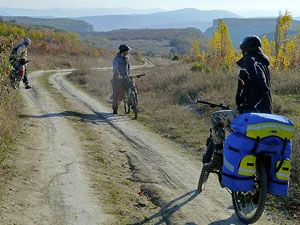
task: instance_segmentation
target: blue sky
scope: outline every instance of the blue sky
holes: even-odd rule
[[[229,10],[234,12],[247,11],[247,12],[252,11],[254,12],[258,10],[263,14],[266,12],[274,12],[285,11],[286,9],[290,10],[294,14],[300,16],[300,7],[299,0],[105,0],[58,0],[60,1],[52,0],[0,0],[0,7],[23,8],[39,9],[46,8],[75,8],[79,9],[88,8],[105,8],[126,7],[136,9],[158,8],[168,10],[183,8],[213,9]]]

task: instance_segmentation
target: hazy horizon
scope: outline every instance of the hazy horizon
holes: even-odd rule
[[[98,10],[102,9],[105,10],[112,10],[115,8],[130,8],[131,10],[144,11],[168,11],[186,8],[195,8],[201,10],[226,10],[238,14],[243,17],[248,17],[277,16],[280,10],[281,11],[289,10],[294,16],[300,16],[300,5],[297,0],[267,0],[263,1],[255,0],[250,1],[242,0],[213,0],[209,1],[199,0],[188,0],[184,1],[180,0],[164,0],[166,1],[156,0],[149,1],[141,0],[112,0],[108,1],[96,0],[79,0],[75,1],[71,0],[62,0],[58,2],[50,0],[42,0],[38,2],[35,0],[27,0],[26,2],[19,0],[12,1],[10,0],[2,0],[0,7],[5,7],[14,9],[50,10],[56,9],[65,10],[79,10],[83,11]]]
[[[85,8],[81,9],[63,8],[46,8],[42,9],[22,8],[17,8],[3,7],[2,8],[0,4],[0,10],[6,8],[9,10],[25,10],[21,13],[13,13],[14,15],[9,16],[31,16],[36,17],[36,15],[30,15],[28,11],[34,11],[39,12],[40,16],[61,17],[60,15],[56,16],[53,14],[59,14],[60,11],[69,12],[73,15],[67,15],[64,17],[76,17],[89,16],[104,15],[139,14],[145,14],[161,12],[177,10],[186,9],[188,8],[181,8],[170,10],[156,8],[142,9],[122,8],[124,7],[116,8]],[[208,10],[206,11],[215,10],[220,10],[229,11],[240,16],[245,18],[258,17],[277,17],[280,12],[284,12],[286,10],[271,11],[273,10],[243,10],[235,11],[237,10],[214,9],[204,9],[194,8],[200,10]],[[300,17],[300,11],[290,11],[294,17]],[[48,12],[52,10],[53,15],[46,14],[41,14],[44,12]],[[129,10],[125,12],[122,9]],[[98,11],[101,13],[94,13]],[[76,12],[80,14],[76,15]],[[89,15],[90,12],[94,12]],[[0,16],[2,11],[0,11]],[[10,11],[6,12],[9,13]],[[191,8],[193,7],[188,7]]]

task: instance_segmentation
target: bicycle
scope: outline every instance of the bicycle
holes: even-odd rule
[[[129,79],[124,82],[126,82],[126,86],[125,84],[127,90],[125,91],[124,98],[124,106],[125,114],[130,114],[131,109],[133,110],[134,114],[134,119],[137,119],[139,110],[138,107],[138,92],[137,87],[134,81],[134,78],[140,78],[144,76],[145,76],[145,74],[141,74],[139,75],[129,76]]]
[[[210,174],[212,173],[217,174],[219,183],[222,188],[226,188],[231,195],[234,210],[237,216],[241,221],[245,223],[250,224],[257,222],[263,214],[265,207],[268,191],[268,181],[270,172],[268,168],[270,168],[270,157],[266,154],[260,154],[257,156],[256,167],[257,168],[254,177],[254,187],[253,191],[232,191],[228,188],[223,185],[222,180],[223,174],[222,168],[217,169],[213,169],[210,167],[213,163],[214,159],[214,144],[212,140],[212,135],[207,139],[206,148],[202,160],[203,165],[200,176],[198,184],[198,192],[200,193],[204,190]],[[231,107],[221,104],[216,104],[209,102],[198,100],[194,102],[207,105],[213,108],[219,108],[223,110],[227,110]],[[282,168],[282,162],[280,166]]]
[[[13,88],[15,90],[19,88],[20,84],[20,82],[23,78],[27,72],[26,65],[30,60],[19,60],[14,67],[11,72],[10,76],[11,84]]]

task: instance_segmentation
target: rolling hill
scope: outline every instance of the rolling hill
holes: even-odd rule
[[[92,25],[84,21],[80,20],[75,20],[64,18],[39,18],[23,17],[19,17],[3,16],[2,19],[6,21],[13,21],[18,24],[23,25],[31,25],[44,26],[56,28],[56,29],[68,31],[80,33],[83,32],[90,32],[94,30]]]
[[[206,40],[203,36],[202,32],[195,28],[188,28],[184,29],[126,29],[118,30],[107,32],[93,32],[81,34],[81,38],[89,44],[94,47],[98,47],[108,49],[117,49],[119,45],[125,43],[129,45],[134,49],[145,54],[150,55],[167,55],[171,52],[181,54],[187,53],[191,47],[191,43],[195,40],[199,40],[201,45],[202,49],[206,49],[208,45]]]
[[[212,24],[213,19],[222,18],[239,18],[239,16],[228,11],[219,10],[215,10],[207,11],[190,8],[186,9],[171,11],[148,14],[140,15],[136,14],[132,15],[121,15],[99,16],[83,17],[79,18],[93,25],[96,31],[108,31],[126,28],[129,29],[133,29],[156,28],[156,29],[163,28],[179,28],[194,27],[199,29],[203,31],[210,27]]]
[[[254,34],[259,36],[266,35],[271,39],[274,39],[274,37],[276,26],[276,19],[274,18],[225,18],[224,20],[225,22],[228,26],[231,38],[234,46],[237,47],[244,36]],[[213,26],[205,31],[204,34],[207,37],[212,37],[213,33],[213,32],[217,30],[218,23],[218,19],[213,21]],[[291,31],[291,33],[294,33],[299,32],[300,26],[300,21],[298,21],[294,20]]]

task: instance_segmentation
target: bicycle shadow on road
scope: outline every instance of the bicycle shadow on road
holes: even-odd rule
[[[130,225],[134,225],[151,224],[158,225],[163,224],[167,222],[168,222],[169,218],[174,214],[180,209],[186,205],[199,195],[197,194],[199,194],[197,190],[193,190],[173,200],[161,207],[161,209],[156,213],[148,218],[145,218],[143,221],[136,223]],[[155,223],[151,222],[151,221],[155,219],[159,219],[159,221]],[[188,223],[184,225],[192,225],[197,223],[192,222]]]
[[[79,119],[79,121],[84,122],[88,122],[96,124],[105,123],[109,121],[115,121],[113,120],[122,121],[128,120],[127,121],[131,120],[130,118],[123,116],[118,116],[114,115],[111,113],[107,113],[103,112],[90,114],[81,113],[73,111],[63,111],[65,112],[55,113],[50,113],[38,115],[29,115],[23,114],[19,115],[19,118],[28,118],[39,119],[58,118],[70,118],[74,117]]]

